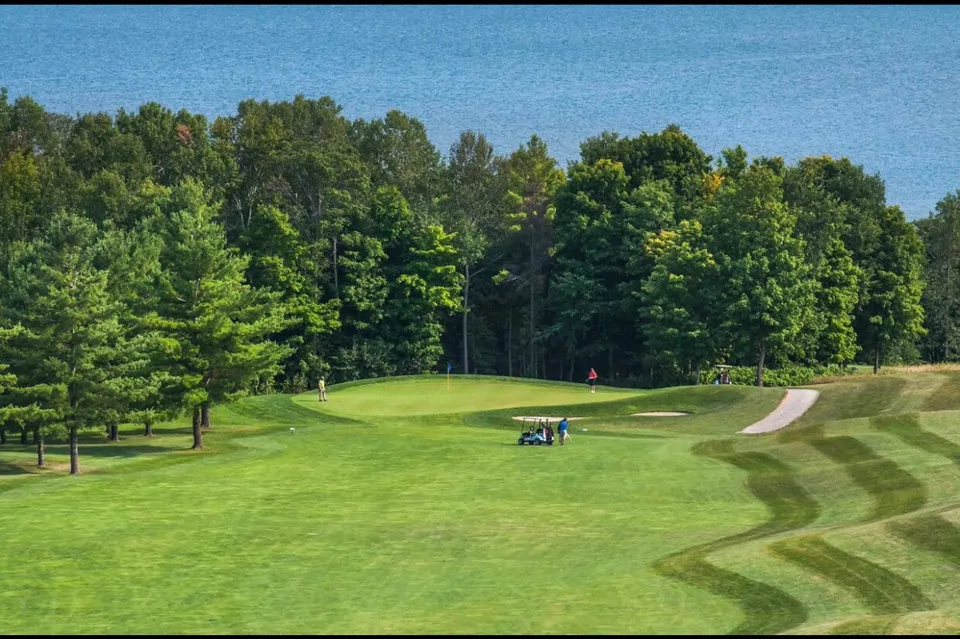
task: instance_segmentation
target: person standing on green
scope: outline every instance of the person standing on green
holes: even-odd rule
[[[558,432],[560,443],[560,445],[563,445],[565,441],[569,439],[568,430],[568,422],[566,416],[558,423]]]
[[[325,386],[325,382],[324,378],[320,378],[318,385],[319,401],[324,402],[322,401],[327,401],[326,391]]]

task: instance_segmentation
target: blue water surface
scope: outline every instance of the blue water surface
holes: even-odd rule
[[[960,188],[960,6],[278,6],[7,6],[0,7],[0,82],[14,97],[28,93],[50,110],[67,113],[132,109],[149,100],[214,116],[232,114],[243,98],[283,100],[300,93],[309,97],[332,96],[350,117],[376,118],[395,108],[420,119],[444,155],[463,129],[481,130],[501,153],[508,153],[536,132],[563,165],[577,158],[581,141],[606,129],[632,136],[677,122],[710,154],[741,143],[751,155],[781,155],[790,162],[807,155],[847,156],[886,181],[888,201],[900,205],[911,219],[927,215],[941,197]]]

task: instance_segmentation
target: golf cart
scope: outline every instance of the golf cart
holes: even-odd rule
[[[549,424],[549,420],[541,419],[540,420],[534,419],[529,420],[530,424],[528,427],[528,418],[522,420],[522,429],[517,442],[518,445],[530,444],[531,445],[553,445],[554,441],[554,433],[552,428]]]
[[[721,365],[719,364],[714,367],[718,369],[718,375],[714,383],[720,385],[727,385],[731,384],[729,373],[729,370],[733,367],[729,365]]]

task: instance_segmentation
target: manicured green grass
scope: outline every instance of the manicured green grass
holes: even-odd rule
[[[366,633],[483,634],[798,633],[877,634],[956,632],[960,622],[960,373],[941,371],[858,377],[818,386],[822,398],[798,423],[770,436],[742,436],[738,431],[773,410],[783,390],[708,386],[647,391],[601,388],[593,395],[583,385],[458,376],[409,378],[331,386],[326,404],[312,393],[255,397],[215,410],[204,452],[191,452],[188,423],[160,424],[152,440],[127,427],[117,444],[93,433],[81,445],[82,477],[65,477],[65,447],[48,445],[48,470],[33,471],[34,449],[13,436],[0,454],[0,627],[6,633]],[[517,447],[518,415],[574,416],[569,446]],[[633,412],[683,410],[688,416],[668,418],[634,417]]]

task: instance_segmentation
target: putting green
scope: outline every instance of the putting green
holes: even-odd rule
[[[365,383],[330,389],[327,402],[320,404],[316,391],[296,396],[295,401],[307,405],[316,405],[325,412],[354,418],[396,416],[414,416],[472,412],[533,405],[551,406],[612,401],[638,395],[636,390],[600,387],[597,393],[591,394],[586,384],[558,383],[552,384],[470,376],[465,379],[460,377],[421,376],[395,379],[387,383]]]
[[[33,448],[11,442],[0,449],[0,560],[0,626],[6,633],[465,634],[956,632],[960,619],[960,411],[960,377],[949,373],[852,379],[820,388],[822,398],[800,421],[774,434],[748,437],[736,433],[779,404],[780,389],[696,388],[643,392],[601,389],[593,396],[580,386],[473,379],[402,379],[330,388],[330,401],[320,404],[315,395],[254,397],[215,411],[206,452],[188,452],[189,426],[184,422],[159,426],[152,441],[130,428],[116,445],[91,434],[80,447],[85,475],[66,478],[61,471],[27,475]],[[515,416],[567,413],[589,418],[589,433],[577,432],[569,447],[517,447]],[[632,413],[671,410],[691,413],[681,419],[640,419]],[[65,462],[64,446],[48,447],[53,465]]]

